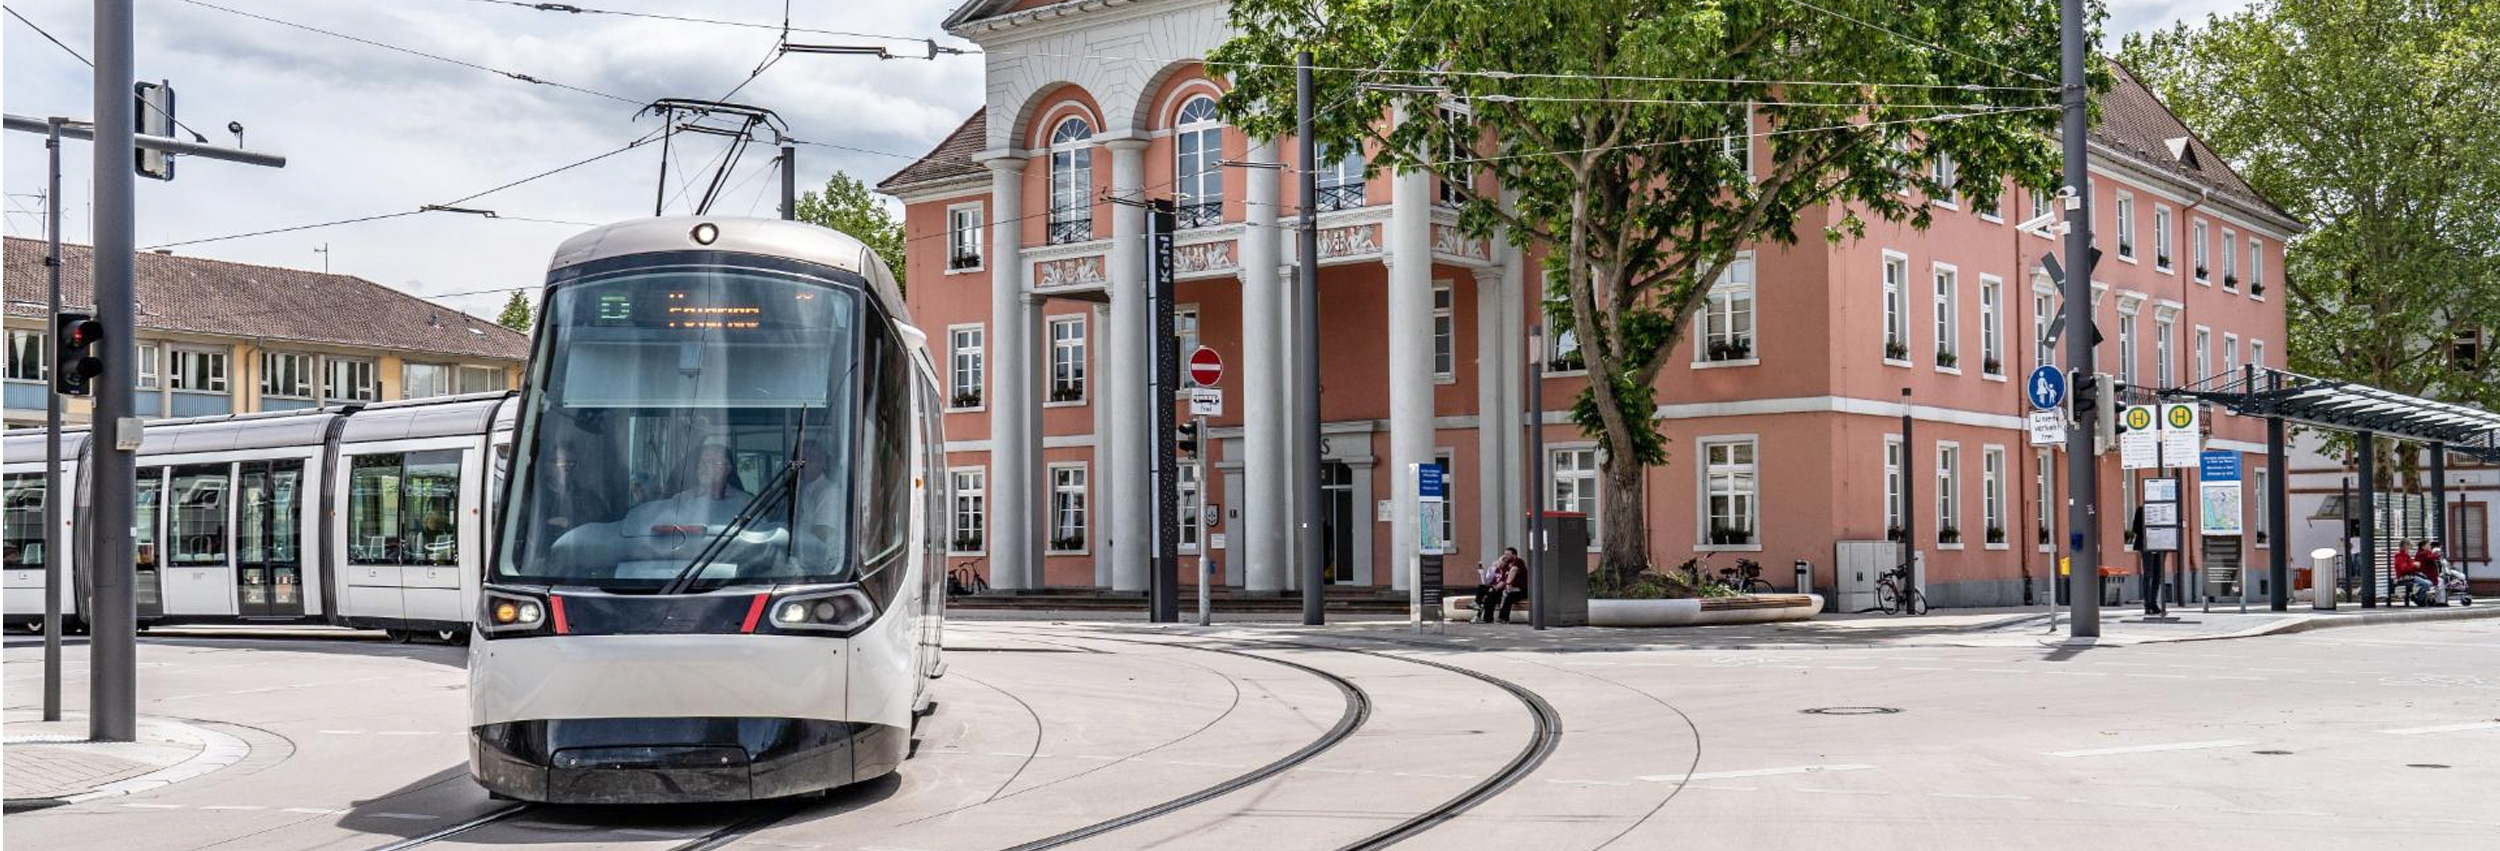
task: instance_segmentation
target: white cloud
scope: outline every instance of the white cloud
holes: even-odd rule
[[[223,144],[228,120],[244,123],[249,147],[288,155],[282,170],[185,159],[174,182],[138,181],[137,240],[147,245],[403,210],[440,203],[623,145],[659,125],[633,105],[661,97],[712,98],[734,87],[769,53],[778,31],[534,10],[462,0],[211,0],[219,5],[618,95],[635,104],[540,85],[169,0],[141,0],[137,33],[138,77],[173,81],[185,123]],[[182,247],[177,253],[317,269],[326,243],[332,269],[436,297],[536,284],[555,245],[580,228],[431,214]],[[747,86],[735,99],[777,110],[799,138],[915,156],[931,147],[982,100],[978,56],[923,62],[792,55]],[[605,222],[650,214],[659,145],[651,145],[468,204],[513,216]],[[12,115],[92,115],[88,68],[15,20],[5,23],[4,102]],[[937,35],[947,3],[818,2],[794,3],[794,25],[917,36]],[[698,5],[636,0],[594,0],[580,5],[778,24],[784,4],[770,0],[717,0]],[[909,160],[804,145],[798,152],[801,189],[814,188],[837,168],[873,183]],[[83,53],[91,53],[91,6],[76,0],[11,0],[8,5]],[[715,211],[772,215],[771,151],[758,147],[743,159]],[[64,238],[85,243],[90,161],[83,143],[71,143],[64,155]],[[10,132],[0,170],[13,197],[41,191],[45,182],[42,140]],[[713,159],[718,141],[681,138],[672,179]],[[441,299],[468,312],[491,316],[507,296],[498,292]],[[36,217],[12,213],[8,233],[37,235]],[[793,40],[867,44],[861,39],[798,33]],[[10,209],[33,208],[32,198],[15,197]]]

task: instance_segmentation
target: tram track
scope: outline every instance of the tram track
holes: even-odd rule
[[[1361,655],[1437,669],[1478,680],[1504,692],[1527,710],[1534,726],[1528,741],[1499,769],[1458,794],[1386,828],[1345,845],[1338,851],[1363,851],[1391,847],[1449,821],[1508,790],[1537,769],[1559,747],[1562,731],[1560,715],[1548,702],[1528,688],[1504,678],[1460,666],[1393,653],[1304,642],[1251,639],[1246,642],[1264,646]],[[1061,846],[1169,814],[1253,784],[1304,763],[1326,748],[1306,748],[1244,775],[1150,807],[1050,837],[1010,847],[1002,851],[1034,851]],[[1363,716],[1369,718],[1369,696],[1344,678],[1305,664],[1240,650],[1163,641],[1085,635],[1079,639],[1171,647],[1238,656],[1295,668],[1327,680],[1349,695],[1348,713],[1353,713],[1355,696],[1361,695]],[[1340,720],[1341,735],[1321,737],[1331,745],[1354,732]],[[1031,634],[1013,630],[996,630],[1026,638]]]

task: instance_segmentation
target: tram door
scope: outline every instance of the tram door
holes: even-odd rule
[[[139,469],[135,476],[133,526],[135,534],[133,552],[135,561],[134,592],[138,616],[142,619],[159,618],[164,614],[160,543],[162,492],[165,470],[161,467]],[[92,578],[86,584],[92,588]]]
[[[1323,462],[1321,473],[1326,541],[1327,575],[1330,583],[1345,583],[1354,581],[1354,525],[1358,520],[1353,495],[1353,470],[1347,463]]]
[[[238,614],[248,617],[295,616],[303,614],[300,505],[303,462],[290,460],[241,463],[237,566]]]

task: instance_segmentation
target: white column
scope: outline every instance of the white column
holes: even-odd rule
[[[1512,543],[1506,536],[1505,522],[1514,493],[1503,479],[1503,463],[1512,453],[1508,439],[1503,389],[1512,377],[1504,371],[1506,343],[1509,339],[1502,326],[1502,301],[1507,265],[1474,269],[1477,320],[1476,327],[1478,474],[1470,484],[1479,506],[1477,560],[1490,564],[1499,555],[1502,546]]]
[[[1094,565],[1093,585],[1097,589],[1113,588],[1113,549],[1108,543],[1114,526],[1107,508],[1113,503],[1111,496],[1121,485],[1117,456],[1111,451],[1112,415],[1107,367],[1115,346],[1108,305],[1093,305],[1086,311],[1088,333],[1095,342],[1088,370],[1090,385],[1088,409],[1093,448],[1091,452],[1091,478],[1096,507],[1091,532],[1095,545],[1089,547]]]
[[[1300,454],[1295,436],[1304,415],[1300,407],[1302,396],[1295,359],[1299,344],[1297,302],[1301,270],[1296,262],[1288,258],[1278,269],[1279,288],[1271,300],[1280,319],[1275,356],[1281,376],[1276,404],[1284,429],[1277,455],[1280,465],[1274,473],[1282,495],[1278,497],[1283,550],[1281,556],[1284,591],[1298,592],[1309,569],[1302,564],[1298,531],[1300,495],[1295,471],[1308,469],[1315,476],[1320,459]],[[1280,230],[1288,237],[1279,252],[1289,255],[1298,249],[1291,225],[1280,224]]]
[[[1146,591],[1152,548],[1152,477],[1148,412],[1155,400],[1146,398],[1154,343],[1148,314],[1144,259],[1144,210],[1130,204],[1112,205],[1113,236],[1108,263],[1110,306],[1104,336],[1109,369],[1107,396],[1111,405],[1108,454],[1115,479],[1106,479],[1104,495],[1112,523],[1105,544],[1111,548],[1113,591]],[[1118,139],[1104,143],[1112,153],[1111,193],[1117,199],[1142,200],[1144,139]]]
[[[1410,465],[1433,462],[1432,269],[1430,222],[1433,183],[1427,171],[1409,170],[1396,175],[1388,240],[1390,266],[1387,300],[1388,383],[1390,418],[1390,475],[1392,479],[1392,561],[1389,568],[1393,588],[1407,589],[1418,552],[1418,498]]]
[[[1248,181],[1240,256],[1242,321],[1241,394],[1235,403],[1245,419],[1244,468],[1247,501],[1234,535],[1243,549],[1236,551],[1246,567],[1244,589],[1253,594],[1282,592],[1291,559],[1288,551],[1290,468],[1284,461],[1290,439],[1284,401],[1290,350],[1277,344],[1284,326],[1279,293],[1286,278],[1278,274],[1282,260],[1278,170],[1254,166],[1278,162],[1278,147],[1272,140],[1253,145],[1246,155],[1254,167],[1242,170]]]
[[[1529,280],[1541,280],[1541,275],[1531,275],[1526,268],[1525,252],[1504,248],[1503,284],[1499,294],[1501,325],[1497,337],[1501,394],[1499,430],[1503,436],[1504,457],[1499,467],[1507,512],[1501,528],[1510,544],[1525,547],[1527,531],[1526,513],[1540,506],[1542,498],[1528,493],[1525,455],[1528,439],[1523,425],[1528,404],[1522,379],[1528,356],[1525,349],[1527,339],[1526,308],[1530,297]]]
[[[991,241],[988,263],[991,280],[991,311],[988,372],[992,383],[987,398],[992,449],[989,461],[989,552],[991,586],[1005,591],[1040,587],[1040,569],[1035,544],[1041,531],[1033,522],[1037,506],[1030,500],[1047,485],[1029,474],[1038,456],[1026,413],[1034,406],[1032,339],[1025,334],[1029,326],[1024,291],[1025,266],[1020,259],[1022,158],[1003,157],[986,160],[991,172]]]

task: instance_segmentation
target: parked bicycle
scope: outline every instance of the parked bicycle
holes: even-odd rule
[[[1924,615],[1929,611],[1928,601],[1912,580],[1912,566],[1905,563],[1885,573],[1880,579],[1876,590],[1878,607],[1885,615],[1905,613],[1913,615]]]
[[[985,594],[990,586],[986,581],[973,567],[973,563],[968,561],[960,564],[948,573],[947,584],[949,597]]]
[[[1732,590],[1749,594],[1775,593],[1774,587],[1761,576],[1762,567],[1759,563],[1749,559],[1739,558],[1734,567],[1721,569],[1718,573],[1720,584]]]

